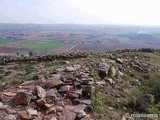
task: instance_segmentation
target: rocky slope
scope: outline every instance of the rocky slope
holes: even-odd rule
[[[137,119],[125,116],[126,113],[149,113],[160,114],[160,87],[159,89],[160,81],[160,52],[149,49],[142,50],[129,50],[104,53],[81,53],[54,55],[50,55],[41,57],[25,58],[9,58],[1,60],[0,69],[0,119],[5,120],[104,120]],[[152,117],[147,119],[156,119]]]

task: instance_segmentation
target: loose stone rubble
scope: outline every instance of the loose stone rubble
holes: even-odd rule
[[[13,59],[5,59],[5,63],[16,62],[29,61],[48,62],[56,60],[65,60],[64,65],[60,66],[47,77],[35,75],[31,81],[24,82],[18,86],[14,86],[10,88],[4,83],[0,84],[1,88],[0,99],[0,117],[3,113],[3,119],[6,120],[95,120],[91,115],[93,111],[92,100],[92,96],[96,94],[102,88],[107,85],[110,87],[106,90],[105,94],[107,97],[111,97],[116,96],[118,102],[118,98],[124,96],[125,90],[124,88],[120,88],[121,81],[123,81],[122,78],[128,71],[124,69],[123,65],[129,65],[137,70],[142,71],[149,66],[152,67],[149,63],[144,63],[141,61],[137,61],[137,58],[127,58],[127,56],[120,56],[116,55],[115,58],[107,53],[100,53],[111,61],[106,61],[105,58],[99,61],[92,59],[88,59],[89,53],[79,53],[75,54],[49,55],[35,58]],[[150,100],[150,103],[154,101],[154,95],[146,95],[146,98]],[[137,81],[137,85],[141,85],[140,81]],[[98,74],[98,79],[93,75]],[[68,61],[73,58],[76,61]],[[43,71],[40,68],[39,71]],[[114,106],[108,108],[113,108]]]

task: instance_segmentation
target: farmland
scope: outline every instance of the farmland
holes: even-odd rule
[[[0,45],[5,44],[6,44],[14,41],[10,39],[0,39]]]
[[[50,43],[28,43],[30,44],[25,44],[25,47],[31,49],[41,51],[50,51],[54,49],[58,48],[62,46],[62,44]]]

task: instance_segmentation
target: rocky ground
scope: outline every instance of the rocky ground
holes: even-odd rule
[[[160,81],[160,53],[155,51],[116,51],[118,52],[98,53],[85,53],[51,56],[34,58],[12,59],[3,59],[0,64],[0,119],[3,120],[116,120],[137,119],[125,116],[126,113],[149,113],[160,114],[160,87],[159,89]],[[154,117],[146,119],[159,119]]]

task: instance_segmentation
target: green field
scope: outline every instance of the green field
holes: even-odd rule
[[[47,51],[54,50],[52,49],[58,48],[62,46],[62,44],[50,43],[33,43],[29,44],[26,44],[25,47],[36,50],[41,51]]]
[[[0,46],[2,44],[6,44],[14,41],[10,39],[0,39]]]

